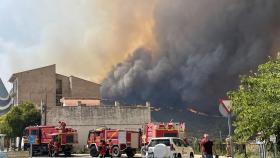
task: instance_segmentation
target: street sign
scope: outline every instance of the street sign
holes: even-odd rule
[[[231,116],[232,118],[231,111],[231,100],[220,99],[219,102],[220,102],[219,106],[219,110],[220,112],[223,116],[228,118],[228,126],[229,132],[228,136],[231,137],[231,130],[232,132],[231,127],[232,129],[231,125],[232,127]],[[232,158],[234,158],[233,148],[232,143],[232,139],[230,145],[231,146],[230,151],[231,149]]]
[[[33,145],[35,142],[35,135],[29,135],[28,138],[28,140],[30,144],[30,157],[32,158],[33,152]]]
[[[231,100],[226,100],[220,99],[219,102],[220,102],[219,106],[219,110],[221,114],[225,117],[228,117],[230,115],[231,111]]]
[[[29,135],[28,140],[30,144],[34,144],[35,140],[35,136],[33,135]]]

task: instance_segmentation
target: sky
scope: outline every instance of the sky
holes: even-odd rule
[[[151,101],[152,104],[189,106],[188,108],[195,106],[201,109],[215,109],[219,98],[226,97],[226,92],[238,88],[239,75],[247,74],[252,70],[256,70],[257,66],[267,61],[268,56],[273,56],[280,48],[279,42],[280,26],[280,4],[279,0],[262,1],[224,0],[199,1],[195,0],[178,0],[174,1],[166,0],[73,0],[0,0],[0,76],[7,87],[11,89],[11,84],[6,83],[13,73],[49,65],[56,64],[58,73],[66,75],[73,75],[102,84],[101,91],[102,97],[107,99],[122,100],[132,103]]]
[[[12,88],[8,81],[9,77],[14,73],[39,67],[53,64],[57,64],[57,72],[67,75],[75,75],[99,83],[100,84],[112,67],[123,60],[135,49],[141,46],[149,47],[155,47],[153,32],[153,20],[152,15],[155,1],[149,1],[149,3],[143,3],[139,1],[118,0],[114,1],[90,0],[28,0],[24,1],[18,0],[0,0],[0,76],[7,87]]]
[[[179,120],[187,120],[190,125],[205,129],[205,121],[209,122],[209,129],[215,129],[207,117],[200,117],[198,121],[186,112],[195,110],[215,117],[218,112],[218,99],[226,98],[227,92],[238,88],[240,75],[245,75],[256,70],[257,66],[267,61],[269,56],[273,57],[280,49],[280,0],[256,0],[252,1],[238,0],[178,0],[174,1],[168,0],[49,0],[0,0],[0,77],[8,89],[12,88],[7,79],[14,73],[44,66],[56,64],[58,73],[66,75],[73,75],[102,84],[101,89],[102,98],[123,101],[130,104],[140,104],[150,101],[152,106],[162,110],[153,116],[157,120],[162,120],[172,118]],[[221,118],[215,118],[213,123]],[[220,126],[218,121],[216,126]]]

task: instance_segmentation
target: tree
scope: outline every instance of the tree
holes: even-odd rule
[[[233,112],[235,116],[235,121],[234,123],[235,129],[234,133],[236,138],[241,141],[246,141],[259,133],[261,139],[268,139],[270,135],[274,134],[279,136],[280,128],[280,63],[280,54],[274,59],[270,58],[268,62],[258,66],[257,72],[246,76],[241,76],[241,83],[238,90],[229,92],[228,95],[232,102],[232,106]]]
[[[13,106],[11,110],[6,114],[5,115],[0,117],[0,132],[3,133],[7,134],[7,136],[13,138],[18,137],[22,137],[23,135],[24,128],[31,125],[40,125],[41,116],[40,111],[39,112],[33,104],[29,102],[27,102],[17,106]]]

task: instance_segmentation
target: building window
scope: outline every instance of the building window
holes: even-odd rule
[[[57,106],[61,106],[61,104],[60,100],[62,97],[62,80],[56,80],[56,104]]]

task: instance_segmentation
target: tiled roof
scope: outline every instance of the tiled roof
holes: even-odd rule
[[[1,79],[0,80],[0,116],[4,114],[9,111],[10,108],[12,104],[12,101],[9,95],[7,90],[4,85]]]

